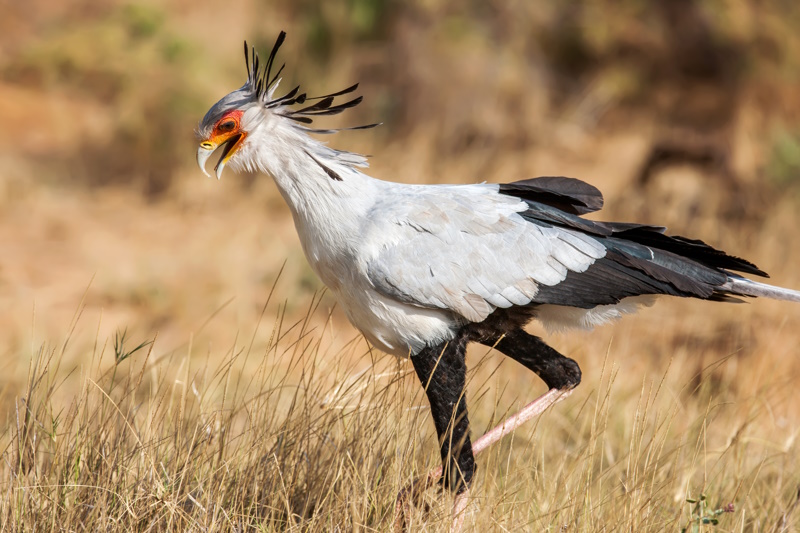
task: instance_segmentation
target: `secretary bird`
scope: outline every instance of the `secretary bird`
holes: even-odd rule
[[[377,180],[358,170],[368,165],[364,156],[330,148],[308,134],[333,134],[339,129],[317,129],[310,124],[318,117],[338,114],[361,103],[361,96],[338,104],[336,98],[356,91],[357,85],[321,97],[309,97],[297,87],[276,97],[282,67],[272,76],[273,63],[286,34],[281,32],[262,70],[258,54],[245,43],[246,83],[214,104],[199,124],[197,162],[205,174],[205,162],[221,147],[215,173],[219,179],[225,167],[269,173],[288,204],[308,263],[334,295],[349,319],[376,348],[397,356],[409,357],[427,395],[441,449],[442,466],[425,479],[426,486],[441,476],[443,485],[455,493],[454,528],[460,528],[469,487],[475,471],[474,454],[568,394],[581,380],[580,366],[522,328],[534,318],[550,327],[594,327],[651,304],[657,294],[727,302],[758,296],[800,302],[800,292],[754,282],[736,273],[768,276],[751,262],[721,252],[698,240],[665,235],[665,228],[631,223],[595,222],[580,216],[601,209],[604,200],[597,188],[573,178],[542,177],[505,184],[413,185]],[[551,390],[476,442],[471,443],[464,390],[466,373],[465,348],[470,341],[493,347],[536,373]],[[398,498],[398,510],[408,495],[405,489]],[[377,125],[371,124],[347,129],[366,129]]]

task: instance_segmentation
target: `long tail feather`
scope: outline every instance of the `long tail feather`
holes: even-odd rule
[[[753,281],[745,278],[733,275],[729,275],[729,280],[719,288],[731,294],[744,296],[761,297],[794,302],[800,302],[800,291],[797,291]]]

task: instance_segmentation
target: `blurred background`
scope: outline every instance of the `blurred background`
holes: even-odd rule
[[[288,314],[304,314],[321,285],[305,263],[287,210],[268,176],[226,174],[220,182],[205,178],[196,167],[194,128],[214,101],[244,83],[243,39],[267,55],[280,29],[289,34],[278,60],[285,63],[284,88],[300,83],[310,94],[333,92],[358,80],[364,104],[328,122],[331,126],[383,122],[377,130],[341,133],[330,140],[333,146],[370,154],[372,176],[408,183],[510,181],[541,175],[566,175],[589,181],[605,192],[607,206],[599,217],[669,225],[671,232],[699,237],[734,254],[752,258],[781,285],[800,287],[800,238],[800,3],[784,0],[574,0],[566,2],[411,0],[348,0],[336,3],[291,0],[223,2],[174,0],[143,2],[73,0],[2,2],[0,22],[0,335],[0,357],[9,381],[26,374],[27,357],[40,343],[63,339],[69,332],[85,346],[127,327],[134,338],[152,338],[157,331],[163,351],[182,344],[192,335],[203,346],[229,342],[239,329],[252,331],[279,271],[286,264],[266,316],[285,305]],[[742,326],[755,306],[770,324],[798,317],[796,307],[761,302],[746,307],[714,307],[731,319],[698,329],[697,336],[723,339],[727,351],[747,344]],[[347,342],[356,334],[333,309],[334,342]],[[680,302],[648,311],[646,320],[659,326],[659,316],[675,316]],[[324,295],[322,308],[335,307]],[[704,306],[690,321],[710,311]]]

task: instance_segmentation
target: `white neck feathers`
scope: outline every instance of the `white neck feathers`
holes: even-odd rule
[[[355,166],[366,166],[366,159],[359,155],[334,150],[324,145],[281,117],[274,117],[255,128],[238,155],[238,165],[251,171],[257,170],[271,175],[290,208],[305,252],[311,264],[327,285],[328,281],[318,267],[319,263],[326,263],[351,253],[360,231],[359,226],[378,194],[377,190],[383,182],[374,179],[356,170]]]

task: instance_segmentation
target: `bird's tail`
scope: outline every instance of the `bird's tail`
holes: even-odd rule
[[[724,292],[734,295],[757,297],[764,297],[772,299],[796,302],[800,302],[800,291],[797,291],[758,282],[739,276],[728,274],[728,281],[719,288]]]

